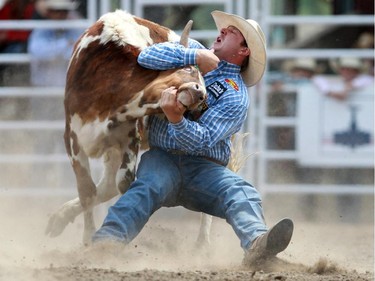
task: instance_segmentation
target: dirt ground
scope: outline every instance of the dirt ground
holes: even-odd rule
[[[163,209],[156,213],[139,236],[127,247],[109,247],[98,249],[85,248],[81,245],[82,225],[82,216],[78,217],[73,224],[70,224],[62,235],[53,239],[45,236],[44,231],[50,214],[70,198],[64,197],[21,198],[7,196],[4,190],[0,194],[0,217],[1,221],[0,236],[0,281],[47,281],[104,280],[108,281],[127,280],[240,280],[341,280],[374,280],[374,225],[372,219],[355,223],[345,223],[331,220],[308,222],[298,217],[297,212],[286,211],[295,221],[295,231],[291,244],[284,253],[279,254],[279,259],[256,269],[242,268],[241,263],[243,255],[237,238],[231,228],[222,219],[214,219],[211,237],[211,243],[206,249],[197,249],[195,243],[199,226],[200,214],[185,211],[181,208]],[[265,200],[266,219],[270,226],[284,214],[275,207],[280,205]],[[98,208],[96,213],[98,226],[106,211],[106,206]],[[373,209],[365,212],[373,214]]]

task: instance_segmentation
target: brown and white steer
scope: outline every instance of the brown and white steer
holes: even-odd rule
[[[91,236],[96,231],[93,216],[93,206],[109,200],[120,193],[126,192],[135,175],[135,169],[140,143],[140,132],[143,116],[161,113],[159,101],[162,90],[174,85],[178,90],[178,100],[189,109],[193,109],[205,99],[206,92],[203,78],[195,66],[188,66],[174,70],[158,71],[143,68],[137,62],[137,57],[142,50],[151,44],[167,41],[178,41],[180,37],[172,31],[155,23],[134,16],[126,12],[120,10],[104,15],[83,34],[75,46],[67,73],[65,100],[66,127],[64,137],[66,149],[76,177],[79,198],[69,201],[50,217],[46,231],[49,236],[54,237],[60,235],[68,224],[73,221],[78,214],[84,212],[84,228],[83,243],[90,244]],[[104,171],[101,179],[96,186],[90,172],[89,158],[101,158],[104,165]],[[189,22],[182,35],[180,43],[186,45],[192,22]]]

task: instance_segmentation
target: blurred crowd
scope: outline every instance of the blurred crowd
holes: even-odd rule
[[[83,29],[71,28],[51,28],[48,24],[40,27],[29,29],[0,30],[0,53],[16,55],[26,54],[30,58],[26,63],[0,64],[0,87],[64,87],[65,83],[67,67],[71,56],[74,44],[83,32]],[[0,20],[11,20],[64,21],[84,18],[84,11],[79,2],[68,0],[7,0],[0,4]],[[60,96],[36,95],[21,97],[0,97],[0,119],[4,120],[43,121],[49,121],[64,120],[63,94]],[[13,142],[12,135],[17,136],[18,149],[17,153],[23,154],[25,150],[37,155],[50,154],[61,154],[65,153],[61,130],[52,129],[50,130],[24,130],[15,134],[7,134],[3,141]],[[48,164],[49,172],[43,178],[44,184],[51,186],[64,184],[63,178],[66,173],[64,167],[58,163]],[[24,178],[27,178],[27,186],[40,186],[40,176],[46,169],[46,165],[30,165],[26,164],[22,166]]]
[[[0,30],[0,53],[29,53],[31,57],[29,80],[30,85],[35,86],[64,86],[66,70],[74,44],[84,30],[74,29],[58,29],[37,28],[30,30]],[[68,0],[7,0],[2,6],[0,12],[0,20],[59,20],[78,19],[82,17],[77,10],[79,3]],[[1,70],[1,78],[2,85],[11,85],[16,82],[10,81],[19,73],[18,69],[13,69],[14,65],[4,65]]]
[[[297,116],[297,95],[291,98],[291,94],[308,85],[315,89],[315,94],[324,96],[339,103],[348,104],[348,100],[359,91],[365,89],[370,93],[374,93],[374,59],[361,59],[353,57],[343,57],[333,60],[316,60],[312,58],[302,58],[284,61],[280,71],[271,72],[268,79],[268,107],[270,116]],[[287,182],[293,183],[297,182],[304,183],[350,185],[374,185],[374,168],[352,167],[315,167],[301,166],[297,163],[292,161],[279,161],[274,168],[282,174],[288,174]],[[280,126],[269,129],[267,133],[268,148],[278,150],[292,150],[297,148],[296,139],[297,131],[293,128]],[[337,195],[337,209],[344,222],[358,222],[361,208],[361,196],[353,194]],[[310,194],[300,196],[300,205],[301,213],[305,219],[313,220],[317,219],[319,196]],[[374,49],[374,34],[363,33],[353,47]],[[338,112],[331,112],[330,118],[334,119]]]

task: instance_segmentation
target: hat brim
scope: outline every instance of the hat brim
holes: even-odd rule
[[[339,73],[340,69],[343,68],[348,68],[355,69],[360,72],[363,72],[364,70],[364,66],[359,60],[355,59],[354,59],[349,62],[338,59],[334,59],[329,61],[330,66],[335,73]]]
[[[241,75],[246,85],[250,87],[256,84],[262,77],[264,73],[266,65],[266,46],[264,37],[263,33],[255,22],[250,20],[246,20],[241,17],[223,12],[219,11],[213,11],[211,14],[219,31],[223,28],[230,26],[234,26],[239,29],[244,37],[249,48],[251,52],[247,67],[241,71]]]

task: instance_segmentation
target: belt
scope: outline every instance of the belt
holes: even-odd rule
[[[194,156],[185,151],[174,149],[167,149],[167,150],[157,147],[150,147],[153,148],[160,149],[168,152],[174,155],[183,155],[188,156],[186,155],[193,156]],[[202,156],[197,156],[195,157],[199,157],[215,163],[217,164],[225,167],[226,165],[221,161],[210,157]]]

